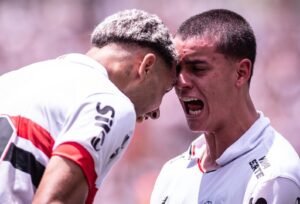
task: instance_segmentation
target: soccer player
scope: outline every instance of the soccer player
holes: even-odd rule
[[[177,57],[170,33],[167,28],[157,16],[140,10],[133,9],[122,11],[108,17],[95,28],[91,36],[92,47],[86,54],[71,53],[54,59],[36,63],[12,72],[7,73],[0,77],[0,153],[1,157],[0,166],[0,203],[73,203],[92,203],[96,192],[110,169],[127,147],[132,137],[136,121],[140,121],[146,118],[159,118],[159,106],[165,93],[172,89],[176,79],[176,73],[175,64]]]
[[[175,42],[179,57],[178,69],[179,73],[178,81],[175,87],[176,93],[182,106],[189,126],[192,131],[202,131],[201,135],[193,141],[186,152],[166,163],[159,174],[151,198],[151,204],[197,204],[210,204],[214,203],[233,204],[294,204],[300,202],[300,165],[299,158],[296,152],[286,139],[272,127],[269,120],[261,111],[257,111],[250,97],[249,90],[256,54],[256,40],[252,29],[246,20],[238,14],[228,10],[220,9],[214,9],[191,17],[181,24],[175,36]]]

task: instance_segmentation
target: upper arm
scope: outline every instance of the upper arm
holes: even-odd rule
[[[294,204],[300,203],[300,189],[298,185],[293,181],[289,179],[280,177],[275,179],[274,179],[261,184],[254,191],[250,199],[249,204],[267,203],[270,204],[280,204],[284,203],[289,204],[289,203]]]
[[[63,203],[65,204],[70,203],[74,204],[78,203],[84,203],[88,193],[88,185],[84,175],[80,167],[72,161],[62,157],[58,156],[52,156],[47,166],[41,181],[34,197],[33,203],[40,203],[38,204],[46,203],[50,203],[54,202],[58,204],[59,203]]]
[[[109,94],[99,94],[88,97],[73,109],[66,120],[64,127],[57,136],[53,149],[53,154],[67,158],[73,161],[79,165],[87,178],[90,187],[96,186],[98,188],[109,169],[125,149],[128,145],[134,130],[135,120],[135,115],[133,107],[130,102],[119,97]],[[70,148],[63,148],[61,147],[71,146],[77,148],[76,152],[70,150]]]

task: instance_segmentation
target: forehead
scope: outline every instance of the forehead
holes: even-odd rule
[[[216,45],[217,39],[213,37],[193,37],[185,39],[183,40],[180,36],[175,38],[175,43],[176,49],[179,55],[179,61],[182,62],[183,60],[187,60],[195,57],[206,56],[211,56],[217,53],[216,49]]]
[[[231,66],[233,61],[217,50],[216,43],[218,42],[218,38],[208,37],[188,38],[184,40],[176,37],[175,39],[175,43],[176,47],[179,57],[178,65],[182,66],[182,67],[186,65],[200,65],[214,67],[214,68],[227,66]]]
[[[216,43],[217,39],[213,37],[193,37],[185,39],[183,40],[180,36],[175,38],[175,44],[177,51],[181,54],[182,54],[188,51],[194,51],[201,50],[205,48],[208,49],[215,50],[216,46]]]

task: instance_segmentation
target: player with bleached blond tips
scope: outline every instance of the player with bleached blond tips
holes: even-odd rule
[[[96,27],[91,36],[92,48],[85,54],[72,53],[54,59],[36,63],[5,74],[0,77],[0,177],[0,197],[1,203],[42,203],[92,203],[96,193],[111,167],[125,151],[132,137],[136,121],[141,121],[145,118],[151,117],[155,119],[159,117],[159,108],[164,94],[171,90],[176,80],[175,64],[177,59],[171,36],[167,28],[157,16],[141,10],[132,9],[119,12],[107,18]]]

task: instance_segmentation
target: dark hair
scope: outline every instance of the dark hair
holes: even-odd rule
[[[195,37],[212,37],[216,38],[216,47],[217,51],[221,53],[225,56],[234,59],[238,59],[247,58],[251,61],[252,65],[251,70],[250,81],[253,74],[253,68],[256,56],[256,41],[253,30],[247,21],[243,17],[236,13],[225,9],[213,9],[191,17],[182,23],[178,29],[176,35],[178,35],[184,40],[188,38]]]
[[[117,42],[135,44],[143,47],[150,48],[158,54],[160,54],[163,59],[169,66],[174,64],[177,60],[177,56],[173,42],[172,37],[168,29],[163,23],[159,17],[153,14],[150,14],[144,11],[135,9],[131,9],[118,12],[108,17],[97,26],[94,30],[91,37],[91,41],[93,45],[100,48],[110,43],[119,43]]]

